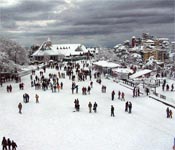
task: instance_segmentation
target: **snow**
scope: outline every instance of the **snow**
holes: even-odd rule
[[[154,43],[154,41],[149,39],[145,41],[147,42],[145,43]]]
[[[95,82],[93,77],[94,85],[90,95],[82,95],[79,89],[79,94],[71,94],[71,80],[67,77],[64,79],[60,79],[64,84],[63,90],[58,93],[53,93],[49,90],[45,91],[35,89],[30,87],[30,79],[29,75],[22,78],[22,80],[25,84],[25,91],[19,91],[17,83],[5,83],[0,89],[1,94],[0,113],[0,131],[1,139],[4,136],[17,142],[18,147],[17,150],[96,150],[168,150],[172,149],[175,130],[174,126],[175,122],[175,119],[167,119],[165,111],[167,107],[161,103],[147,97],[145,94],[133,99],[131,90],[119,84],[107,79],[102,78],[102,84],[107,86],[107,93],[101,93],[101,85]],[[124,113],[125,102],[117,99],[117,93],[119,90],[125,92],[126,101],[131,101],[133,104],[133,110],[132,114]],[[20,115],[17,108],[18,103],[22,101],[22,95],[25,93],[30,94],[30,102],[27,104],[22,103],[23,107],[22,114]],[[93,104],[96,101],[98,105],[97,112],[89,114],[87,105],[90,100]],[[74,98],[78,98],[80,102],[80,112],[74,112]],[[81,82],[76,81],[80,89],[84,86],[88,86],[90,82],[89,78],[87,81]],[[12,84],[13,88],[13,93],[6,93],[6,85]],[[110,106],[114,104],[115,110],[115,117],[110,117]],[[115,101],[111,101],[111,90],[116,90]],[[46,69],[46,76],[50,73],[57,73],[56,69]],[[40,103],[36,105],[34,97],[36,93],[38,94]],[[36,74],[40,74],[38,70]]]
[[[144,70],[140,70],[135,73],[129,77],[132,79],[137,78],[144,75],[152,72],[152,70],[146,69],[142,69]]]
[[[104,61],[96,61],[98,62],[93,62],[93,64],[99,66],[103,67],[112,68],[120,67],[120,65],[115,63]]]
[[[132,52],[131,57],[137,58],[141,58],[141,55],[137,53],[133,53]]]
[[[114,72],[121,73],[127,73],[125,74],[133,73],[133,70],[132,70],[128,68],[116,68],[111,70]]]

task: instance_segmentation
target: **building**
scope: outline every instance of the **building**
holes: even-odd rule
[[[174,53],[175,53],[175,41],[171,42],[171,52]]]
[[[56,60],[54,61],[61,60],[65,57],[76,56],[84,55],[88,53],[88,51],[84,45],[80,44],[52,44],[52,43],[49,38],[48,40],[42,43],[42,44],[37,51],[32,54],[32,57],[34,60],[41,61]]]
[[[142,57],[144,62],[150,58],[152,55],[156,61],[157,60],[158,60],[162,62],[165,62],[166,54],[166,50],[154,48],[154,49],[145,48],[142,52]]]

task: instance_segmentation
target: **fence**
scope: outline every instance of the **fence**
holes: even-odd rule
[[[153,95],[156,96],[156,97],[161,99],[165,101],[165,102],[169,102],[175,105],[175,99],[172,98],[162,94],[155,92],[153,92]]]

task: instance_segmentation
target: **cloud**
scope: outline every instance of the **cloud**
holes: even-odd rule
[[[35,42],[34,39],[43,39],[47,37],[47,36],[51,36],[57,39],[65,38],[61,41],[70,42],[70,37],[77,37],[73,40],[77,43],[80,41],[84,43],[88,43],[94,44],[92,39],[94,39],[95,43],[106,44],[109,46],[113,43],[121,42],[129,38],[133,35],[141,35],[142,32],[148,32],[156,35],[157,36],[163,36],[170,37],[173,41],[174,27],[174,0],[152,0],[154,1],[146,0],[78,0],[48,0],[36,1],[32,0],[26,1],[22,0],[12,6],[12,4],[7,7],[0,7],[1,23],[0,29],[4,31],[3,34],[13,35],[15,34],[17,38],[22,39],[19,37],[30,37],[29,42]],[[163,29],[165,32],[161,33]]]

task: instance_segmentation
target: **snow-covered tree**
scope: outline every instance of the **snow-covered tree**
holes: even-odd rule
[[[9,70],[11,71],[15,69],[13,68],[19,68],[19,65],[22,65],[28,63],[28,54],[27,50],[23,48],[18,44],[14,41],[8,40],[9,39],[0,38],[0,62],[1,60],[0,70]]]

